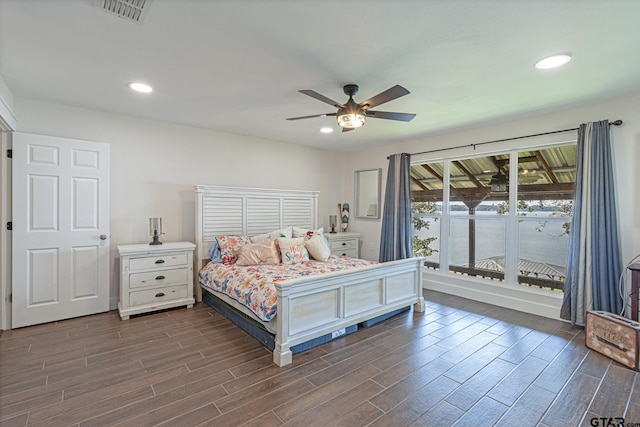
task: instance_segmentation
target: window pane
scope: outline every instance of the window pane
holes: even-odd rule
[[[443,173],[444,163],[442,161],[422,164],[415,164],[411,166],[411,184],[413,235],[414,256],[423,256],[427,258],[426,267],[439,270],[440,230],[440,224],[442,211],[443,193]]]
[[[429,163],[412,165],[410,174],[411,184],[411,197],[413,202],[422,202],[430,204],[429,208],[430,212],[440,214],[442,213],[443,190],[443,161]]]
[[[562,290],[565,277],[572,209],[576,167],[576,144],[558,147],[518,152],[518,216],[528,218],[519,221],[519,228],[518,282],[523,285],[533,286],[557,290]]]
[[[523,285],[539,287],[562,291],[566,271],[569,241],[568,229],[566,221],[540,217],[540,221],[534,220],[520,220],[519,225],[519,237],[518,282]]]
[[[468,218],[452,218],[450,223],[449,258],[451,271],[472,276],[484,277],[499,280],[504,280],[506,224],[506,218],[484,219],[470,217]],[[496,216],[496,212],[486,212],[480,215],[485,217],[491,215]]]
[[[429,268],[438,270],[440,267],[440,231],[441,217],[433,216],[418,215],[414,214],[413,221],[414,225],[413,240],[414,255],[426,257],[425,265]]]
[[[497,212],[501,205],[507,204],[508,196],[509,154],[501,154],[500,155],[477,157],[450,161],[450,211],[452,215],[474,215],[481,212]]]

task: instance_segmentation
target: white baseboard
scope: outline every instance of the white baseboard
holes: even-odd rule
[[[562,294],[544,290],[530,288],[519,285],[510,285],[503,282],[492,283],[491,281],[459,275],[429,271],[424,273],[423,280],[423,289],[432,290],[462,297],[481,302],[495,305],[545,317],[560,320],[560,310],[562,302]],[[424,298],[428,300],[428,291]]]

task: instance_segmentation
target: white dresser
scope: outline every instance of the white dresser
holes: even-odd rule
[[[188,309],[194,305],[193,288],[193,253],[195,245],[189,242],[171,242],[160,245],[139,244],[129,245],[121,245],[117,247],[120,255],[120,299],[118,307],[122,320],[127,320],[132,315],[185,305]]]
[[[330,246],[332,255],[341,256],[345,255],[354,258],[359,258],[359,233],[347,232],[337,232],[333,234],[329,233],[324,234],[328,241]]]

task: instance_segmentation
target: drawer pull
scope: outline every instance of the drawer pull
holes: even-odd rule
[[[165,293],[161,292],[159,293],[158,293],[154,296],[157,298],[165,296]]]
[[[165,260],[161,259],[157,260],[156,259],[155,264],[161,264],[165,263]]]
[[[347,245],[345,241],[344,243],[343,241],[342,246],[346,246]]]
[[[157,280],[161,280],[165,279],[165,276],[161,275],[159,276],[158,276],[154,279]]]

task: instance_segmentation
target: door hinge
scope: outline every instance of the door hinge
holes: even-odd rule
[[[12,149],[7,149],[7,156],[8,158],[12,158]]]
[[[13,294],[11,292],[8,296],[8,302],[11,303],[12,303],[12,298]]]
[[[10,222],[7,222],[6,227],[7,230],[10,231],[12,230],[12,221],[8,221]]]

